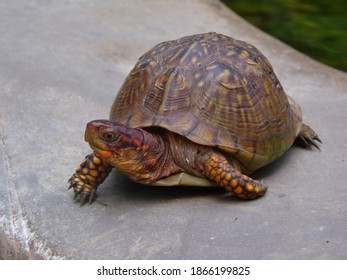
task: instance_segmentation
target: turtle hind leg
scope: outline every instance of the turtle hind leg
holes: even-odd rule
[[[268,188],[261,183],[243,174],[232,166],[226,159],[224,156],[217,154],[211,154],[205,162],[205,173],[208,178],[224,188],[228,191],[232,193],[236,196],[242,199],[253,199],[264,195]]]
[[[307,148],[309,148],[313,146],[319,150],[321,149],[317,143],[317,142],[322,143],[322,142],[318,136],[312,128],[307,125],[303,124],[300,132],[296,139],[296,143]]]

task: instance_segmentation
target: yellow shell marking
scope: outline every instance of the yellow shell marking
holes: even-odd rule
[[[181,57],[180,63],[181,65],[185,65],[186,64],[185,60],[188,58],[191,53],[191,52],[195,50],[198,44],[199,43],[194,42],[186,51],[186,52],[182,58]]]
[[[207,65],[206,70],[213,70],[219,66],[217,64],[213,64],[208,66]]]
[[[200,81],[200,83],[199,81],[197,85],[199,86],[197,87],[202,87],[206,84],[205,83],[204,81]]]
[[[233,55],[234,54],[236,53],[234,51],[230,51],[226,53],[226,57],[227,55],[228,57]]]
[[[238,93],[237,95],[237,99],[239,104],[242,104],[243,100],[243,98],[242,94]]]
[[[171,73],[168,79],[164,90],[164,94],[162,100],[162,102],[159,108],[158,113],[158,114],[162,114],[164,112],[164,108],[168,98],[170,92],[171,84],[175,75],[175,73]]]
[[[182,75],[178,75],[176,78],[176,81],[179,86],[180,84],[180,89],[183,89],[184,85],[183,84],[183,76]]]
[[[201,73],[197,72],[199,73],[197,73],[193,76],[197,79],[201,78],[202,74],[201,76]]]
[[[197,57],[193,56],[195,57],[192,57],[191,62],[192,64],[196,64],[197,60]]]
[[[227,69],[226,69],[216,77],[219,79],[222,80],[228,80],[230,73],[231,72]]]
[[[169,110],[165,108],[168,103],[168,100],[170,96],[170,94],[174,94],[176,95],[178,90],[180,90],[184,89],[185,85],[184,86],[183,76],[175,71],[174,71],[169,74],[169,75],[167,79],[166,84],[161,84],[162,88],[160,89],[164,90],[164,92],[162,97],[162,101],[160,106],[158,110],[159,115],[163,114],[163,112]],[[174,87],[174,90],[172,90],[172,87]],[[163,80],[167,78],[165,77]],[[164,74],[163,77],[165,76]]]
[[[241,115],[242,121],[245,125],[246,123],[245,109],[243,108],[241,108],[240,113],[241,111]]]
[[[241,53],[241,56],[246,58],[250,56],[249,52],[245,50],[244,49]]]

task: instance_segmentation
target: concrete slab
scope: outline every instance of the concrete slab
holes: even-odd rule
[[[0,212],[0,258],[91,259],[347,259],[347,188],[345,184],[347,165],[347,94],[347,75],[317,63],[251,26],[217,1],[209,0],[197,1],[117,1],[113,0],[57,1],[4,1],[0,3]],[[319,134],[324,143],[321,152],[294,147],[282,159],[256,173],[255,177],[263,180],[271,187],[264,198],[249,202],[232,199],[221,190],[193,188],[158,188],[138,185],[114,172],[99,190],[99,199],[108,206],[97,203],[81,208],[72,201],[72,192],[66,192],[67,180],[89,149],[83,138],[85,123],[91,119],[107,118],[111,102],[125,77],[140,55],[158,42],[207,31],[215,31],[253,43],[269,58],[287,93],[295,98],[304,110],[305,119]]]

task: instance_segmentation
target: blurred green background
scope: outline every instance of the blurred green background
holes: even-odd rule
[[[309,56],[321,62],[347,72],[347,0],[306,0],[302,1],[298,0],[221,0],[229,7],[252,24]]]

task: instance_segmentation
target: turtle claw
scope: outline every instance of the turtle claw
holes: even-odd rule
[[[319,146],[316,142],[316,141],[320,143],[322,143],[322,141],[317,137],[304,137],[302,134],[300,137],[301,142],[305,144],[304,145],[307,147],[311,147],[314,146],[316,148],[320,151],[321,150]]]
[[[88,204],[91,204],[94,200],[95,195],[96,191],[95,187],[88,185],[84,183],[73,181],[75,180],[74,176],[68,181],[70,182],[70,186],[68,188],[69,191],[72,187],[74,190],[74,194],[73,199],[74,201],[78,200],[80,201],[80,205],[81,207],[88,202]]]
[[[93,191],[89,193],[88,192],[84,192],[80,194],[80,207],[84,206],[87,202],[89,205],[92,204],[96,195],[96,192]]]
[[[78,197],[79,195],[79,193],[76,192],[73,197],[74,202]]]
[[[297,139],[297,143],[298,142],[306,147],[310,147],[314,146],[316,148],[320,151],[321,150],[317,142],[322,143],[321,139],[318,136],[314,131],[313,129],[312,129],[308,126],[304,124],[303,124],[302,128]]]
[[[308,147],[309,146],[313,146],[319,150],[321,150],[319,146],[316,142],[316,141],[320,143],[321,143],[323,142],[319,139],[318,135],[317,137],[310,137],[306,138],[302,137],[302,139]]]
[[[84,206],[84,205],[87,201],[88,199],[89,201],[87,193],[82,193],[80,196],[80,207]]]

